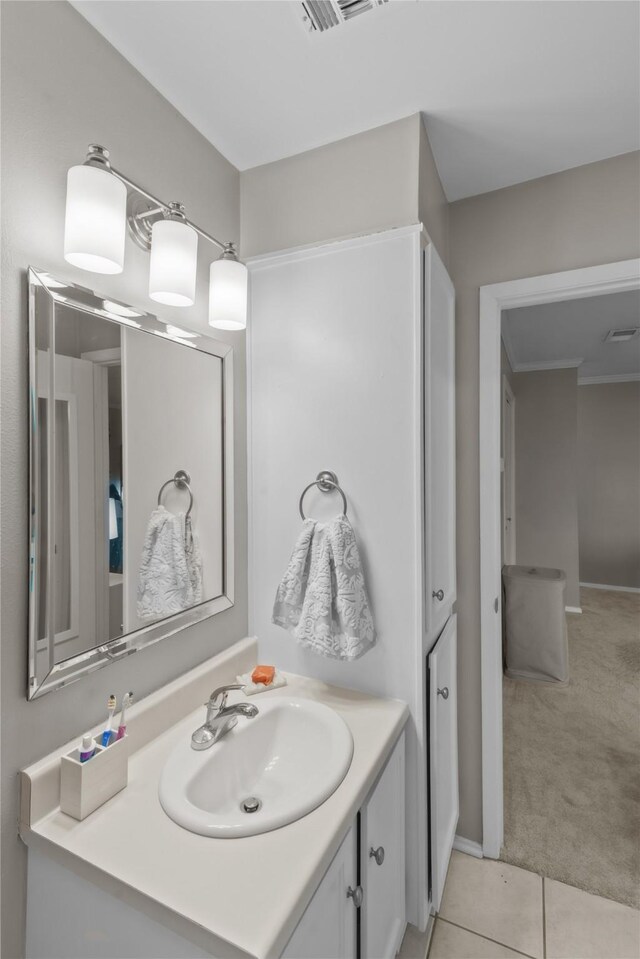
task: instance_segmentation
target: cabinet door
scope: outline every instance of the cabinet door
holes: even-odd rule
[[[349,887],[355,890],[357,885],[357,844],[356,827],[353,826],[345,838],[282,954],[282,959],[356,959],[357,909],[352,898],[346,897]]]
[[[400,946],[405,929],[405,854],[404,737],[403,733],[373,791],[361,810],[361,881],[364,891],[364,901],[361,914],[362,957],[368,959],[393,959]]]
[[[437,912],[440,905],[459,814],[457,727],[456,627],[456,616],[452,614],[428,659],[429,699],[429,731],[431,835],[430,839],[431,863],[432,903]]]
[[[425,369],[425,384],[424,388],[425,414],[426,552],[426,625],[428,634],[435,634],[446,622],[456,595],[455,536],[455,297],[453,285],[435,249],[431,243],[424,253]]]

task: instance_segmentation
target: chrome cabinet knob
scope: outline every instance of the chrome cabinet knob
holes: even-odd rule
[[[438,589],[437,591],[433,591],[432,594],[432,598],[436,599],[441,602],[444,598],[444,590],[442,589]]]
[[[379,846],[377,849],[371,848],[369,852],[369,858],[373,858],[379,867],[383,864],[385,856],[385,851],[383,846]]]
[[[438,689],[437,692],[438,695],[441,695],[444,700],[447,700],[449,696],[449,690],[446,686],[441,689]]]
[[[364,895],[362,887],[358,885],[355,889],[349,886],[347,892],[347,898],[352,898],[356,908],[360,908],[363,903]]]

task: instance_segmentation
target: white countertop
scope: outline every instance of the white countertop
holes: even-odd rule
[[[261,696],[310,698],[333,708],[347,723],[354,738],[354,754],[348,773],[339,787],[322,805],[298,821],[268,833],[240,839],[213,839],[193,834],[177,825],[163,812],[158,799],[158,781],[166,759],[180,738],[187,738],[203,720],[204,708],[197,698],[198,707],[167,730],[139,747],[129,758],[129,786],[80,823],[61,812],[58,806],[37,819],[37,796],[27,796],[32,815],[22,815],[21,834],[25,842],[161,922],[216,956],[270,959],[281,954],[319,882],[392,749],[408,717],[408,707],[398,700],[385,700],[288,673],[288,685],[250,699],[259,706]],[[37,775],[26,769],[25,776],[35,794]],[[43,768],[46,760],[30,769]]]

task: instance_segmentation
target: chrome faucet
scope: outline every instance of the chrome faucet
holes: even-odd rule
[[[239,714],[251,719],[258,714],[258,708],[251,704],[243,702],[227,707],[228,691],[243,689],[243,684],[231,684],[220,687],[213,692],[205,705],[207,709],[205,723],[192,734],[191,741],[192,748],[196,750],[206,749],[218,741],[230,731],[237,723]]]

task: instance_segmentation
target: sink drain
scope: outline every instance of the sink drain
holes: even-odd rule
[[[262,804],[261,800],[256,797],[249,797],[240,802],[240,807],[244,813],[255,813],[261,808]]]

